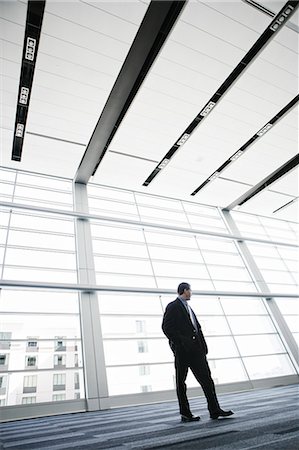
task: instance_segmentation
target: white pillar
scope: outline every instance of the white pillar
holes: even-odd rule
[[[87,410],[90,411],[109,408],[108,389],[105,363],[103,342],[97,296],[97,292],[80,292],[79,297],[80,310],[84,372]],[[96,285],[96,280],[94,262],[93,256],[90,223],[88,219],[76,218],[75,225],[77,260],[78,282],[87,285]],[[79,183],[74,183],[74,203],[76,211],[85,213],[89,213],[87,191],[87,185]]]

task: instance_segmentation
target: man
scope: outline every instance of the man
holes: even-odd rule
[[[217,398],[214,384],[206,357],[208,350],[200,325],[193,311],[188,304],[192,294],[191,287],[188,283],[184,282],[179,284],[178,289],[178,295],[177,299],[167,305],[163,318],[162,329],[169,340],[170,346],[175,356],[176,384],[176,388],[182,422],[191,422],[200,420],[200,416],[194,416],[191,412],[186,393],[186,386],[185,381],[187,376],[188,368],[190,368],[198,382],[199,382],[205,394],[211,419],[216,419],[234,414],[232,411],[225,411],[220,408]]]

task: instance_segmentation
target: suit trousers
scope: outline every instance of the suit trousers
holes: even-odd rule
[[[188,416],[192,415],[187,397],[187,387],[185,383],[189,367],[190,369],[201,386],[206,397],[208,409],[211,414],[216,413],[220,408],[217,398],[214,382],[211,376],[211,372],[206,357],[206,355],[199,351],[187,352],[181,349],[175,352],[176,385],[176,390],[179,404],[180,414],[183,415]]]

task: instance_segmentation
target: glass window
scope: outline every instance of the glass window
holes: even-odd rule
[[[53,402],[58,401],[62,401],[66,400],[66,394],[53,394],[52,399]]]
[[[7,247],[5,262],[8,265],[39,267],[58,269],[58,268],[65,269],[76,269],[76,260],[75,253],[71,254],[59,252],[49,251],[45,251],[31,250],[23,248],[21,249],[11,248]]]
[[[247,371],[251,379],[271,378],[273,377],[290,375],[295,373],[294,367],[292,365],[287,355],[271,355],[267,356],[263,355],[263,356],[248,357],[244,357],[243,360]]]
[[[179,262],[175,263],[171,261],[167,262],[159,261],[153,261],[152,263],[154,271],[157,276],[166,276],[186,278],[198,278],[209,279],[209,275],[205,266],[200,264],[194,264],[196,263],[191,264],[186,262]]]
[[[66,383],[66,375],[64,374],[54,374],[53,377],[53,386],[60,385],[65,385]]]
[[[237,358],[223,359],[214,360],[210,361],[210,367],[215,384],[230,383],[249,380],[245,370],[241,359]],[[212,362],[215,364],[211,364]]]
[[[0,366],[6,366],[8,364],[8,360],[9,356],[8,354],[0,354]]]
[[[190,249],[174,248],[158,246],[154,246],[150,245],[148,249],[149,249],[150,257],[154,259],[159,259],[163,260],[176,261],[180,262],[181,261],[186,262],[203,263],[203,259],[198,249]]]
[[[56,217],[49,215],[48,216],[35,214],[33,213],[21,214],[17,212],[12,212],[11,219],[10,228],[19,228],[23,229],[27,231],[32,230],[37,230],[55,232],[61,233],[74,234],[74,220]]]
[[[254,335],[248,336],[236,336],[235,339],[239,349],[241,355],[244,356],[269,354],[278,353],[284,353],[285,349],[281,341],[277,335],[268,335],[264,334],[255,336]]]
[[[221,304],[226,315],[242,315],[244,314],[249,315],[268,315],[267,311],[262,299],[256,298],[237,297],[233,298],[227,297],[221,297]],[[251,319],[249,316],[248,318],[249,322]]]
[[[37,365],[37,357],[35,356],[26,356],[26,364],[25,362],[26,367],[38,366]]]
[[[31,404],[36,403],[36,398],[35,396],[32,396],[28,397],[23,397],[22,400],[22,404]]]
[[[251,317],[243,316],[228,316],[227,318],[230,326],[234,334],[253,334],[276,333],[274,326],[270,318],[266,316],[249,316]]]
[[[31,375],[27,376],[24,376],[24,387],[36,387],[37,385],[37,375]]]
[[[238,352],[236,346],[232,337],[225,336],[217,337],[210,337],[206,336],[207,343],[209,352],[208,351],[208,356],[210,359],[217,358],[225,358],[234,357],[238,356]]]
[[[95,254],[102,254],[120,256],[126,256],[146,258],[148,257],[148,253],[145,244],[124,243],[94,239],[93,242],[93,250]]]
[[[95,256],[95,265],[96,271],[118,273],[123,273],[145,275],[152,275],[152,270],[150,262],[148,260],[123,258],[109,257],[103,257]]]

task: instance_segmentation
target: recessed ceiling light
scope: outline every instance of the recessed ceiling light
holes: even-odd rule
[[[265,125],[262,129],[257,132],[257,135],[260,136],[264,135],[272,126],[272,125],[273,124],[269,123]]]
[[[35,54],[36,43],[36,39],[29,37],[28,36],[27,40],[25,52],[25,59],[32,61],[34,60]]]
[[[20,104],[27,105],[29,93],[29,88],[23,87],[21,89],[19,101]]]
[[[212,110],[216,103],[211,101],[210,101],[206,107],[198,114],[202,116],[203,116],[203,117],[210,113],[211,109]]]
[[[24,125],[19,123],[18,123],[16,127],[16,131],[15,136],[21,138],[23,137],[24,129]]]
[[[282,12],[275,20],[273,24],[270,28],[273,31],[277,31],[277,30],[284,22],[292,12],[293,12],[294,8],[292,5],[288,5]]]
[[[240,157],[243,153],[244,152],[240,150],[236,152],[230,159],[232,161],[234,161]]]
[[[180,146],[184,144],[190,136],[190,134],[186,133],[184,133],[181,138],[177,141],[177,143],[175,144]]]
[[[165,158],[159,165],[158,167],[159,169],[163,169],[169,162],[170,160]]]

